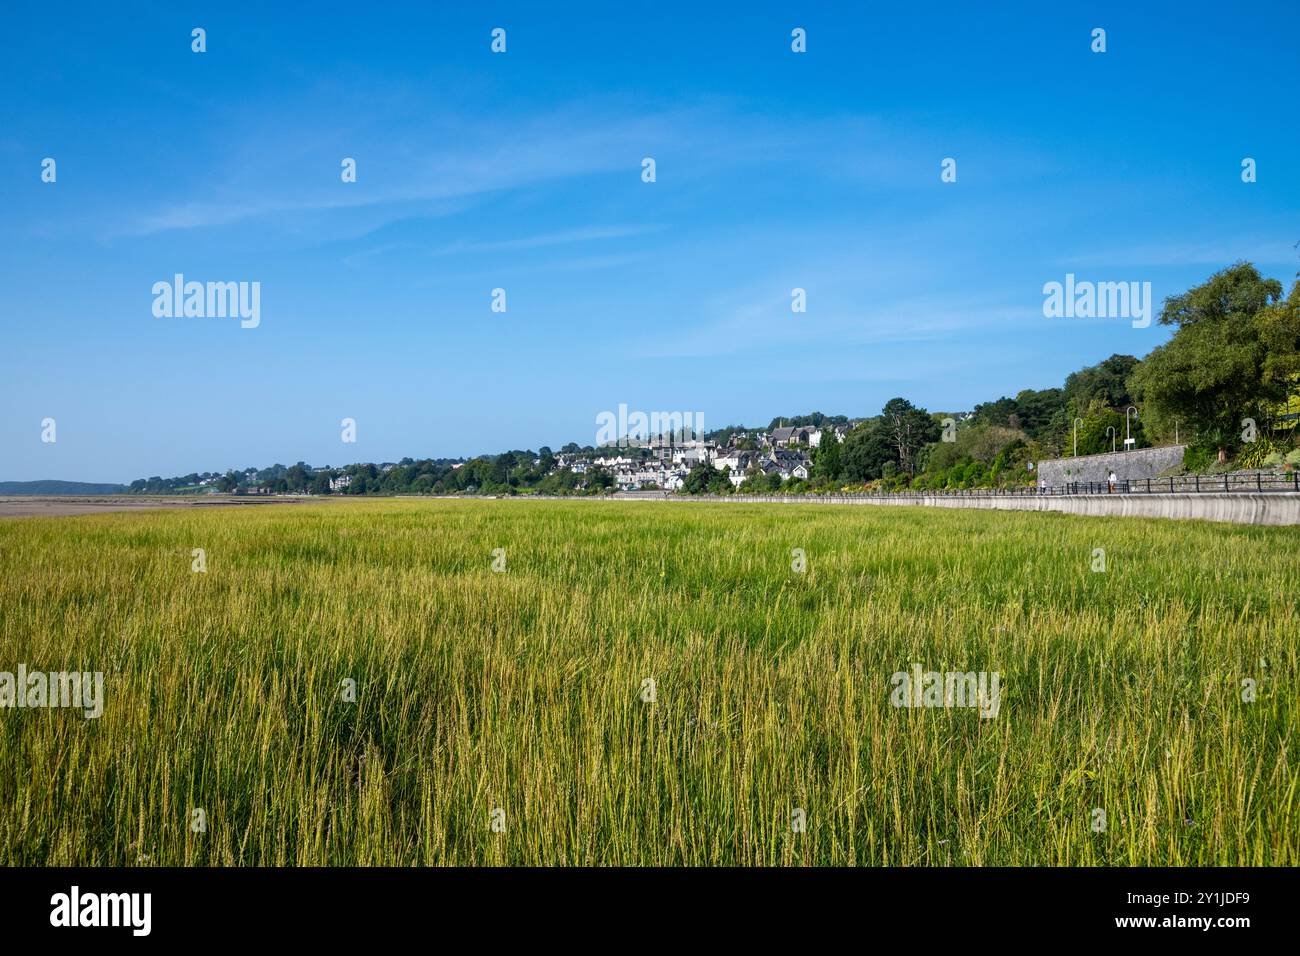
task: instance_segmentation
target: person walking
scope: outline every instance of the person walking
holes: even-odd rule
[[[1113,470],[1109,473],[1108,480],[1108,486],[1109,484],[1108,493],[1114,493],[1116,489],[1117,477]]]

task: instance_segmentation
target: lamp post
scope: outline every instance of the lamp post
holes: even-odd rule
[[[1113,426],[1108,426],[1106,431],[1112,438],[1112,453],[1116,452],[1116,445],[1117,429]]]
[[[1078,427],[1084,423],[1081,418],[1074,418],[1074,457],[1077,457],[1077,435]]]
[[[1179,420],[1175,418],[1175,445],[1179,444]]]
[[[1133,417],[1137,417],[1137,409],[1133,406],[1129,406],[1126,410],[1126,451],[1129,446],[1135,444],[1134,440],[1131,438],[1130,425],[1130,413],[1132,413]]]

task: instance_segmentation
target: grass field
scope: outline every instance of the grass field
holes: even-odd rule
[[[372,500],[267,508],[0,520],[0,668],[103,671],[106,703],[98,720],[67,709],[0,709],[0,864],[152,865],[421,864],[1131,865],[1300,864],[1296,531],[1287,529],[934,509],[628,502]],[[928,670],[998,671],[1002,702],[996,718],[963,708],[893,708],[890,675],[916,664]],[[1257,680],[1257,700],[1243,702],[1242,679]],[[192,571],[194,548],[205,549],[207,572]],[[793,571],[792,548],[806,552],[806,572]],[[1095,548],[1106,550],[1106,572],[1092,571]],[[505,548],[506,571],[492,570],[495,548]]]

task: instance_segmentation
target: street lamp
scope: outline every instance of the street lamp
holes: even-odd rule
[[[1077,457],[1077,435],[1078,427],[1084,424],[1083,420],[1080,418],[1074,418],[1074,457]]]
[[[1106,432],[1112,436],[1112,452],[1116,452],[1116,443],[1117,429],[1113,426],[1107,426]]]
[[[1130,413],[1132,413],[1133,417],[1137,417],[1137,409],[1133,406],[1129,406],[1126,410],[1126,438],[1125,443],[1127,451],[1129,446],[1135,444],[1135,440],[1130,437]]]

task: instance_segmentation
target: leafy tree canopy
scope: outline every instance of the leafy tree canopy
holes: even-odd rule
[[[1162,324],[1177,327],[1172,339],[1151,352],[1133,373],[1129,383],[1149,428],[1171,435],[1175,419],[1184,434],[1194,431],[1199,443],[1218,449],[1221,460],[1240,441],[1244,418],[1263,417],[1266,405],[1284,398],[1296,370],[1300,339],[1297,315],[1300,294],[1293,290],[1289,300],[1281,301],[1282,287],[1278,280],[1264,279],[1250,263],[1240,263],[1213,275],[1206,283],[1166,300],[1159,320]]]

